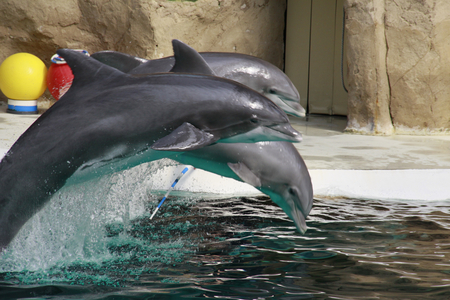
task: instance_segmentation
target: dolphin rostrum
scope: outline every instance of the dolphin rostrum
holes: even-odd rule
[[[305,109],[299,104],[300,98],[298,91],[285,73],[272,64],[259,58],[248,55],[236,53],[214,52],[201,52],[200,54],[216,75],[222,77],[237,81],[248,86],[261,93],[270,99],[287,113],[296,116],[301,117],[305,117]],[[113,51],[102,51],[90,55],[103,63],[119,69],[126,73],[135,74],[146,74],[163,72],[167,72],[173,67],[175,60],[173,56],[152,60],[147,60],[122,53]],[[174,40],[179,43],[184,44],[180,41]],[[195,64],[191,66],[195,69]],[[194,69],[191,73],[196,73]]]
[[[301,135],[290,126],[287,116],[276,105],[254,90],[230,80],[206,75],[189,75],[173,73],[142,76],[127,75],[96,60],[71,50],[59,50],[58,54],[62,56],[71,68],[74,75],[72,86],[66,94],[31,125],[19,138],[0,163],[0,249],[6,247],[29,218],[42,208],[52,195],[78,170],[94,169],[95,165],[124,160],[138,155],[143,160],[131,162],[136,164],[169,156],[168,151],[186,151],[200,148],[236,135],[243,135],[243,141],[248,141],[244,133],[263,127],[265,134],[275,133],[271,136],[253,135],[250,140],[284,140],[301,141]]]

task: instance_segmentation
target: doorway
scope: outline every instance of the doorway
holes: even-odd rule
[[[285,71],[299,91],[301,99],[301,104],[309,114],[347,115],[346,66],[343,38],[344,31],[343,20],[343,0],[287,0],[286,37]]]

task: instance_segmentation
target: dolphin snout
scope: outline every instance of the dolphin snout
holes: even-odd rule
[[[297,228],[301,234],[303,234],[307,231],[307,227],[305,217],[301,210],[301,209],[296,206],[295,206],[291,208],[290,216],[291,218],[294,222]]]
[[[299,103],[295,102],[286,102],[284,103],[292,109],[291,115],[292,114],[298,117],[305,117],[306,115],[306,111]]]
[[[306,116],[306,112],[304,108],[297,102],[291,101],[285,101],[276,95],[272,94],[267,94],[266,96],[287,114],[292,115],[298,117],[304,117]]]
[[[269,128],[280,133],[287,137],[288,140],[292,142],[301,142],[302,140],[302,134],[296,130],[288,123],[286,124],[280,124],[272,126]]]

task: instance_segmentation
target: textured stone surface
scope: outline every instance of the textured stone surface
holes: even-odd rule
[[[389,112],[389,91],[388,76],[386,70],[386,48],[384,24],[384,0],[348,0],[345,4],[346,19],[345,34],[349,78],[348,83],[348,122],[347,131],[351,132],[375,134],[391,134],[393,129]]]
[[[450,2],[446,0],[413,1],[409,0],[386,1],[386,37],[388,50],[387,57],[387,68],[389,76],[391,95],[391,112],[393,123],[397,132],[406,133],[438,133],[450,131]]]
[[[282,68],[284,53],[284,23],[286,5],[285,1],[273,0],[199,0],[195,2],[188,2],[157,0],[56,0],[1,0],[0,7],[0,61],[17,52],[27,52],[37,55],[49,66],[51,57],[58,48],[86,49],[91,53],[103,50],[115,50],[150,59],[172,55],[171,42],[173,38],[180,39],[200,51],[220,51],[246,53],[260,57]],[[51,97],[47,92],[46,97]]]
[[[93,52],[107,49],[120,51],[146,58],[158,58],[172,54],[170,41],[174,38],[182,40],[200,51],[222,51],[246,53],[260,57],[273,63],[279,67],[283,67],[285,1],[275,0],[200,0],[196,2],[187,2],[159,0],[51,0],[1,0],[0,8],[0,62],[10,55],[19,52],[28,52],[37,55],[49,66],[50,58],[58,48],[81,48]],[[389,134],[394,133],[428,134],[450,133],[450,0],[345,0],[346,24],[345,40],[346,44],[349,79],[348,131],[366,134]],[[46,92],[39,103],[49,106],[51,96]],[[0,100],[6,99],[0,94]]]
[[[345,4],[347,56],[349,72],[349,107],[347,131],[372,134],[388,134],[393,133],[419,134],[450,133],[450,0],[347,0]]]

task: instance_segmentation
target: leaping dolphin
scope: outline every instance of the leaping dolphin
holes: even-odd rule
[[[285,73],[272,64],[256,57],[248,55],[236,53],[214,52],[201,52],[200,54],[211,68],[217,76],[227,78],[244,84],[254,89],[269,98],[287,113],[296,116],[301,117],[305,117],[305,110],[300,104],[300,97],[298,91]],[[147,60],[122,53],[113,51],[102,51],[93,54],[90,56],[103,63],[111,66],[130,74],[146,74],[164,72],[168,72],[173,67],[175,60],[173,56],[152,60]],[[179,43],[183,43],[181,41],[173,40]],[[197,73],[193,71],[190,73]]]
[[[268,136],[252,136],[250,140],[301,140],[301,135],[290,126],[287,116],[276,105],[254,90],[230,80],[206,75],[164,74],[141,76],[128,75],[75,51],[60,50],[56,52],[67,61],[74,75],[74,81],[68,92],[30,126],[11,148],[0,163],[0,249],[7,246],[27,220],[39,210],[49,199],[77,170],[93,168],[98,162],[121,161],[139,154],[143,160],[148,161],[170,155],[165,151],[186,151],[196,149],[235,135],[241,135],[244,141],[249,141],[244,133],[262,127]],[[144,161],[133,161],[137,164]]]
[[[298,230],[303,234],[307,228],[305,219],[310,213],[313,203],[313,190],[310,176],[306,166],[298,151],[290,142],[260,142],[258,143],[216,144],[196,150],[182,153],[170,158],[180,162],[217,174],[245,182],[255,187],[268,196],[293,220]]]

